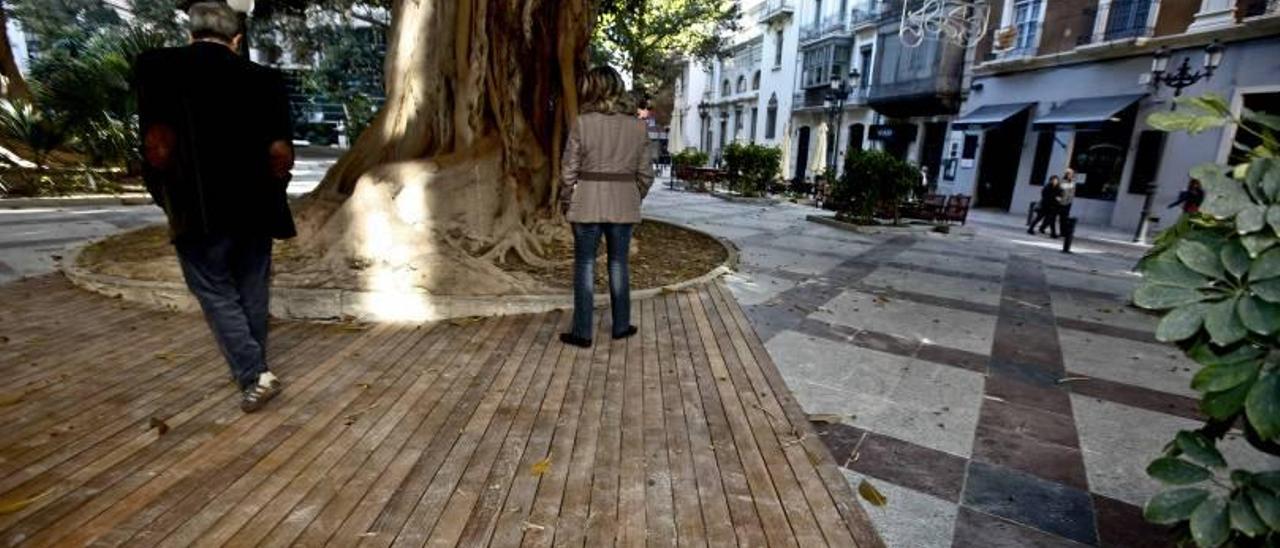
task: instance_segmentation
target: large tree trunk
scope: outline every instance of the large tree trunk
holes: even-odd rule
[[[17,65],[7,33],[7,16],[3,1],[0,0],[0,97],[14,99],[29,100],[31,96],[29,88]]]
[[[576,73],[584,63],[592,16],[587,0],[395,0],[385,68],[386,104],[352,147],[327,174],[320,186],[297,205],[300,238],[291,246],[309,266],[299,273],[314,278],[353,279],[375,289],[422,288],[434,293],[497,294],[535,290],[533,279],[505,271],[496,265],[514,256],[529,264],[541,263],[540,243],[565,232],[554,213],[559,154],[565,128],[577,116]]]

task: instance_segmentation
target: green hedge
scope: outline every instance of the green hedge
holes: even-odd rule
[[[725,171],[732,189],[744,196],[763,196],[771,185],[779,176],[781,161],[781,149],[750,143],[738,143],[734,142],[725,148],[723,158]]]
[[[921,180],[921,172],[917,166],[878,150],[849,152],[845,159],[844,172],[834,183],[830,200],[832,205],[841,216],[857,222],[870,223],[878,210],[884,208],[893,210],[895,223],[897,221],[896,208],[897,203],[908,197]]]

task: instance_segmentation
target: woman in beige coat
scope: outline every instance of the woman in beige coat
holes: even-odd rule
[[[592,328],[594,267],[598,242],[604,235],[607,249],[613,339],[633,336],[638,331],[631,325],[628,250],[633,226],[640,221],[640,205],[654,179],[647,129],[629,107],[621,77],[610,67],[598,67],[589,71],[583,80],[580,91],[581,113],[571,130],[562,159],[563,169],[562,206],[573,229],[575,245],[574,286],[574,310],[571,332],[559,336],[564,343],[584,347],[591,346]]]

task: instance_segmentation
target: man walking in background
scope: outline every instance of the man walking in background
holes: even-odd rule
[[[187,46],[149,51],[139,56],[135,65],[134,84],[138,102],[146,187],[168,217],[170,232],[187,285],[198,300],[216,340],[241,391],[241,409],[248,413],[259,409],[283,388],[279,380],[268,370],[266,358],[272,239],[294,237],[295,231],[285,192],[293,162],[290,113],[283,81],[277,72],[255,64],[237,54],[243,36],[240,17],[222,2],[200,2],[189,8],[191,43]]]
[[[1068,221],[1070,217],[1071,209],[1076,190],[1075,173],[1073,169],[1069,168],[1065,170],[1062,181],[1060,184],[1057,198],[1058,206],[1056,213],[1060,230],[1065,234]]]

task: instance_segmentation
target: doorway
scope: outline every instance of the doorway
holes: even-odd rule
[[[809,152],[810,128],[807,126],[803,126],[798,130],[797,147],[797,152],[795,164],[795,169],[794,182],[801,182],[805,181]]]
[[[979,162],[975,203],[976,207],[992,208],[1008,211],[1012,203],[1029,117],[1029,111],[1025,110],[1001,124],[986,131]]]
[[[946,138],[947,122],[930,122],[925,124],[925,131],[921,146],[920,165],[927,170],[927,179],[930,190],[935,189],[940,169]]]

